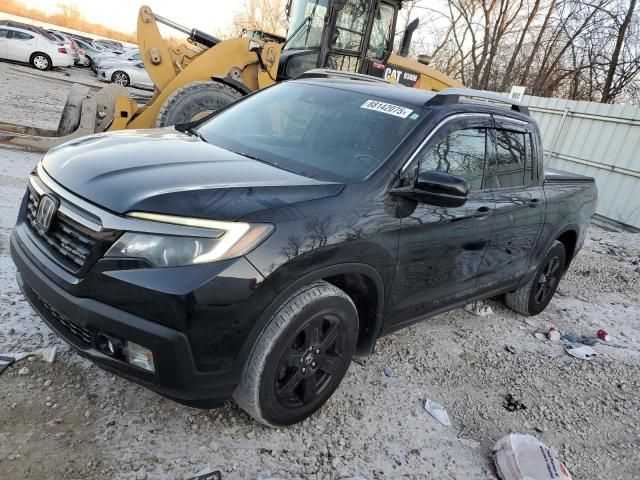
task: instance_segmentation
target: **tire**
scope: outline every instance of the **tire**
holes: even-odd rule
[[[44,53],[36,52],[31,56],[30,60],[30,64],[35,68],[42,71],[50,70],[52,67],[52,62],[50,57]]]
[[[90,67],[92,63],[92,59],[90,57],[86,56],[83,62],[83,66],[86,67]]]
[[[564,245],[556,240],[539,265],[532,279],[524,286],[513,292],[505,294],[505,302],[510,309],[527,316],[534,316],[539,314],[546,308],[554,294],[564,273],[566,265],[566,250]]]
[[[122,71],[117,71],[112,74],[111,80],[112,82],[122,86],[127,87],[130,85],[130,78],[127,73],[126,73]]]
[[[156,127],[163,127],[187,123],[201,118],[240,99],[243,95],[233,88],[219,82],[209,81],[198,81],[182,86],[170,95],[162,106],[157,116]]]
[[[349,296],[338,288],[324,281],[319,281],[303,287],[286,300],[272,318],[261,335],[249,357],[234,397],[241,408],[262,424],[269,426],[286,426],[302,421],[322,406],[339,385],[349,366],[356,347],[358,332],[358,320],[356,308]]]

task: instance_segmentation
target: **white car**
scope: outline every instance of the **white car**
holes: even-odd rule
[[[2,25],[0,25],[0,59],[28,63],[40,70],[47,70],[53,67],[69,67],[74,64],[74,60],[69,51],[61,43],[51,41],[44,36],[34,31]]]
[[[138,62],[122,61],[124,62],[114,64],[110,63],[104,67],[101,65],[97,71],[97,77],[99,81],[112,82],[126,87],[130,86],[148,90],[152,90],[156,87],[148,74],[142,62]]]

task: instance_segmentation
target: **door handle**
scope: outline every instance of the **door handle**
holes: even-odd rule
[[[490,213],[492,209],[486,206],[481,206],[483,207],[478,208],[474,214],[474,217],[479,219],[483,219],[487,217]]]
[[[530,200],[529,204],[530,208],[534,208],[538,207],[540,203],[540,199],[536,198],[534,198]]]

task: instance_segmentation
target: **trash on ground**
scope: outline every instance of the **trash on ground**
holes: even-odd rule
[[[570,332],[562,335],[562,339],[570,343],[588,345],[595,345],[599,343],[599,339],[594,336],[590,336],[580,335],[575,332]]]
[[[566,351],[570,355],[583,360],[591,360],[599,354],[589,346],[584,345],[579,347],[567,347]]]
[[[387,367],[384,371],[384,375],[387,377],[392,377],[393,375],[393,370],[391,368]]]
[[[445,408],[441,405],[428,399],[426,399],[424,403],[424,409],[432,416],[441,423],[446,426],[450,426],[451,422],[447,412]]]
[[[561,338],[561,334],[557,329],[555,326],[551,326],[548,331],[547,334],[547,338],[551,341],[559,341]]]
[[[219,471],[209,471],[205,473],[202,473],[198,472],[195,477],[191,477],[185,480],[220,480],[222,479],[221,472]]]
[[[509,411],[525,410],[527,408],[526,404],[521,401],[517,399],[511,394],[507,394],[505,397],[505,401],[502,406]]]
[[[15,359],[13,357],[7,356],[0,356],[0,375],[10,366],[14,363]]]
[[[542,332],[535,332],[534,335],[537,339],[545,341],[548,340],[548,339],[546,334]]]
[[[533,436],[524,434],[511,434],[502,438],[495,444],[493,456],[498,475],[503,480],[571,480],[571,476],[566,467],[561,463],[555,450],[545,445]]]
[[[49,363],[53,363],[56,357],[57,351],[57,346],[52,346],[54,347],[45,348],[29,352],[19,352],[1,353],[0,357],[6,357],[13,358],[15,362],[17,362],[29,357],[41,357],[43,361]]]
[[[494,313],[491,306],[487,305],[480,301],[478,301],[467,305],[463,308],[468,312],[477,316],[486,316],[490,315]]]
[[[609,334],[606,330],[602,329],[599,329],[597,332],[597,337],[601,340],[608,342],[612,339],[611,338]]]
[[[505,345],[504,350],[512,354],[516,354],[516,348],[510,345]]]

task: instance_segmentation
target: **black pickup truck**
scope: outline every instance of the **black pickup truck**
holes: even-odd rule
[[[525,315],[536,315],[548,305],[564,272],[583,244],[587,225],[595,209],[597,194],[593,179],[544,170],[539,130],[525,108],[496,95],[491,102],[468,100],[486,94],[469,90],[446,90],[438,94],[325,71],[313,71],[298,79],[258,92],[200,122],[164,129],[101,134],[78,139],[50,151],[32,173],[10,244],[22,291],[50,328],[98,365],[180,402],[201,407],[215,407],[233,396],[242,408],[267,425],[287,425],[302,420],[321,406],[338,386],[354,356],[371,353],[379,336],[472,301],[502,295],[508,306]]]

